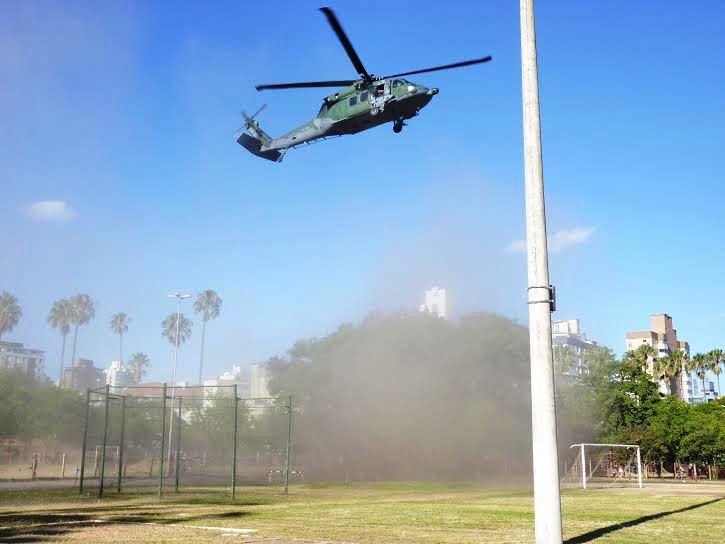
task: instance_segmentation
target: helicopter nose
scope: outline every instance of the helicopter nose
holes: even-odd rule
[[[438,88],[430,88],[428,92],[429,95],[433,96],[437,94],[438,94],[439,90]]]

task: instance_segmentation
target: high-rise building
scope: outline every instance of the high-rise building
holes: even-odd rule
[[[92,360],[77,358],[72,367],[64,369],[62,384],[64,388],[72,389],[80,392],[84,392],[88,389],[95,389],[104,386],[106,382],[105,376],[103,370],[95,367]]]
[[[216,392],[218,386],[222,386],[237,385],[237,393],[240,398],[247,398],[251,396],[250,391],[250,376],[248,370],[240,366],[234,365],[231,370],[222,374],[215,379],[204,380],[203,385],[211,392]]]
[[[115,387],[127,387],[134,384],[134,376],[132,372],[119,361],[112,361],[110,366],[102,372],[106,374],[106,384]]]
[[[584,356],[585,352],[593,347],[597,346],[596,342],[589,340],[581,328],[579,319],[571,319],[569,320],[552,321],[552,337],[556,355],[556,347],[568,347],[573,356],[573,360],[569,366],[562,374],[567,377],[574,378],[590,372]]]
[[[425,292],[425,303],[419,306],[419,311],[429,313],[443,319],[446,319],[448,312],[446,296],[446,290],[438,287],[433,287]]]
[[[251,368],[250,393],[250,398],[267,398],[271,396],[268,387],[268,373],[266,363],[253,364]]]
[[[45,356],[45,351],[25,348],[23,343],[2,341],[0,344],[0,368],[7,368],[20,370],[23,374],[36,381],[41,381],[45,380],[44,368]]]
[[[667,356],[678,350],[683,351],[689,358],[690,350],[688,342],[677,339],[677,331],[673,328],[672,317],[667,314],[652,314],[650,318],[650,330],[630,332],[626,333],[626,351],[633,351],[643,345],[650,345],[655,351],[657,357]],[[664,394],[677,394],[680,399],[691,403],[694,395],[692,375],[683,368],[679,374],[675,383],[668,383],[663,380],[659,380],[660,392]],[[654,358],[650,358],[647,365],[647,372],[655,378],[654,365]]]

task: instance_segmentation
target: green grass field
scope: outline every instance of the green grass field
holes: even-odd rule
[[[82,499],[68,491],[0,491],[0,542],[271,542],[282,544],[290,542],[383,543],[471,543],[497,542],[524,543],[533,542],[533,506],[530,491],[511,489],[489,489],[477,486],[412,483],[392,483],[349,486],[334,484],[293,485],[287,498],[263,487],[238,489],[238,499],[234,503],[222,496],[186,494],[159,501],[149,496],[127,495],[99,500],[90,497]],[[717,541],[725,532],[725,485],[671,484],[652,484],[645,489],[595,490],[564,490],[562,497],[565,537],[568,542],[685,544]]]

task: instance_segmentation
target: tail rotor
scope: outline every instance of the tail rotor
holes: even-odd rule
[[[268,105],[264,104],[250,117],[248,117],[244,111],[240,112],[247,122],[253,121],[267,106]]]
[[[245,121],[243,125],[234,133],[237,135],[246,129],[258,129],[259,125],[255,119],[268,105],[264,104],[251,116],[249,116],[243,111],[240,112]]]

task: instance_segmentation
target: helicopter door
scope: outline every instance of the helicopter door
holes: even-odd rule
[[[385,103],[390,95],[390,87],[389,80],[384,80],[375,83],[370,87],[371,97],[371,108],[370,113],[374,116],[384,110]]]

